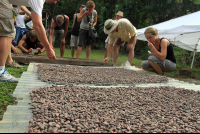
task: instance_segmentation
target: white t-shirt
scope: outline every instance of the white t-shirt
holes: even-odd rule
[[[9,4],[17,5],[21,5],[29,7],[31,7],[34,12],[41,16],[42,16],[43,5],[45,1],[46,0],[7,0],[11,3]]]
[[[26,15],[22,15],[18,14],[16,18],[16,26],[22,28],[26,28],[24,20],[25,16],[28,16]]]

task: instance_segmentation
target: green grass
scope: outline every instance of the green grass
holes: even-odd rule
[[[3,116],[4,113],[8,105],[11,105],[15,103],[15,97],[14,99],[11,95],[15,89],[17,85],[18,84],[13,82],[9,83],[7,82],[4,82],[0,83],[0,120],[2,120]],[[17,78],[20,78],[23,72],[27,70],[28,65],[25,65],[26,68],[19,69],[12,67],[6,67],[7,72]]]
[[[11,95],[15,89],[17,85],[17,83],[10,83],[4,82],[6,83],[0,83],[0,120],[2,120],[3,115],[6,110],[7,106],[15,103],[15,100]],[[102,61],[104,60],[105,51],[101,50],[91,50],[90,57],[90,59]],[[6,68],[9,73],[18,78],[20,78],[22,74],[22,73],[26,71],[28,67],[28,65],[24,65],[26,66],[26,68],[20,69],[14,68],[12,67]],[[179,65],[177,65],[177,69],[173,72],[163,74],[168,77],[171,77],[179,79],[184,78],[184,77],[183,76],[179,76],[179,69],[184,68]],[[119,54],[117,61],[117,66],[121,66],[124,62],[128,60],[128,54],[122,55],[123,54]],[[191,69],[192,73],[192,78],[195,79],[199,79],[200,81],[200,69],[194,68],[192,70],[189,66],[183,67]],[[135,57],[133,61],[133,64],[137,67],[141,68],[141,64],[143,60],[141,60],[140,56],[135,55]],[[64,57],[71,58],[71,51],[68,47],[67,49],[66,47]],[[83,49],[80,56],[81,59],[85,59],[86,57],[86,53],[85,49]],[[60,50],[59,48],[55,48],[55,51],[56,57],[60,57]],[[46,55],[46,52],[45,52],[40,55]],[[108,61],[111,63],[112,63],[112,61]],[[185,78],[188,78],[187,75]],[[76,54],[75,52],[75,56],[76,58]]]

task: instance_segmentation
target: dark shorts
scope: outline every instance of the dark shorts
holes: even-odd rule
[[[78,46],[84,46],[86,38],[87,40],[86,46],[87,45],[92,45],[93,43],[92,38],[90,37],[88,37],[88,31],[90,30],[86,30],[80,29],[79,34],[79,41]]]

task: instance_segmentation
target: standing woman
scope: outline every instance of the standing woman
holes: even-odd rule
[[[77,19],[80,13],[75,13],[73,19],[72,29],[70,43],[71,50],[71,54],[72,58],[74,58],[75,48],[76,47],[78,46],[79,39],[78,41],[79,36],[80,26],[80,22],[77,21]],[[86,5],[81,5],[79,8],[79,12],[81,12],[81,11],[85,6]]]
[[[88,36],[89,28],[89,27],[93,27],[97,24],[97,11],[93,8],[95,8],[95,3],[91,0],[89,0],[88,2],[87,0],[86,7],[82,9],[78,17],[77,21],[82,23],[80,25],[79,39],[79,43],[78,45],[76,58],[79,58],[80,54],[82,50],[82,48],[84,45],[86,39],[87,39],[86,48],[86,58],[89,59],[91,49],[91,45],[93,44],[92,38]],[[87,15],[89,19],[89,23],[88,21],[87,17]],[[90,21],[91,25],[91,26],[89,24]]]
[[[146,29],[144,33],[146,38],[148,41],[148,46],[151,50],[151,52],[149,52],[149,56],[148,60],[144,61],[143,61],[141,65],[143,69],[148,71],[155,72],[160,75],[163,75],[165,71],[166,72],[171,72],[175,70],[176,68],[176,58],[175,58],[173,49],[172,45],[168,40],[164,38],[160,38],[158,35],[158,33],[157,29],[153,28],[154,27],[150,27]]]

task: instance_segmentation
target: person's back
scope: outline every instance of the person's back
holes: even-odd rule
[[[81,22],[78,22],[77,19],[78,14],[75,14],[74,26],[73,26],[71,34],[75,36],[79,36],[79,34],[80,26]]]
[[[15,21],[16,21],[16,26],[22,28],[26,28],[24,21],[26,15],[22,15],[18,14]]]

